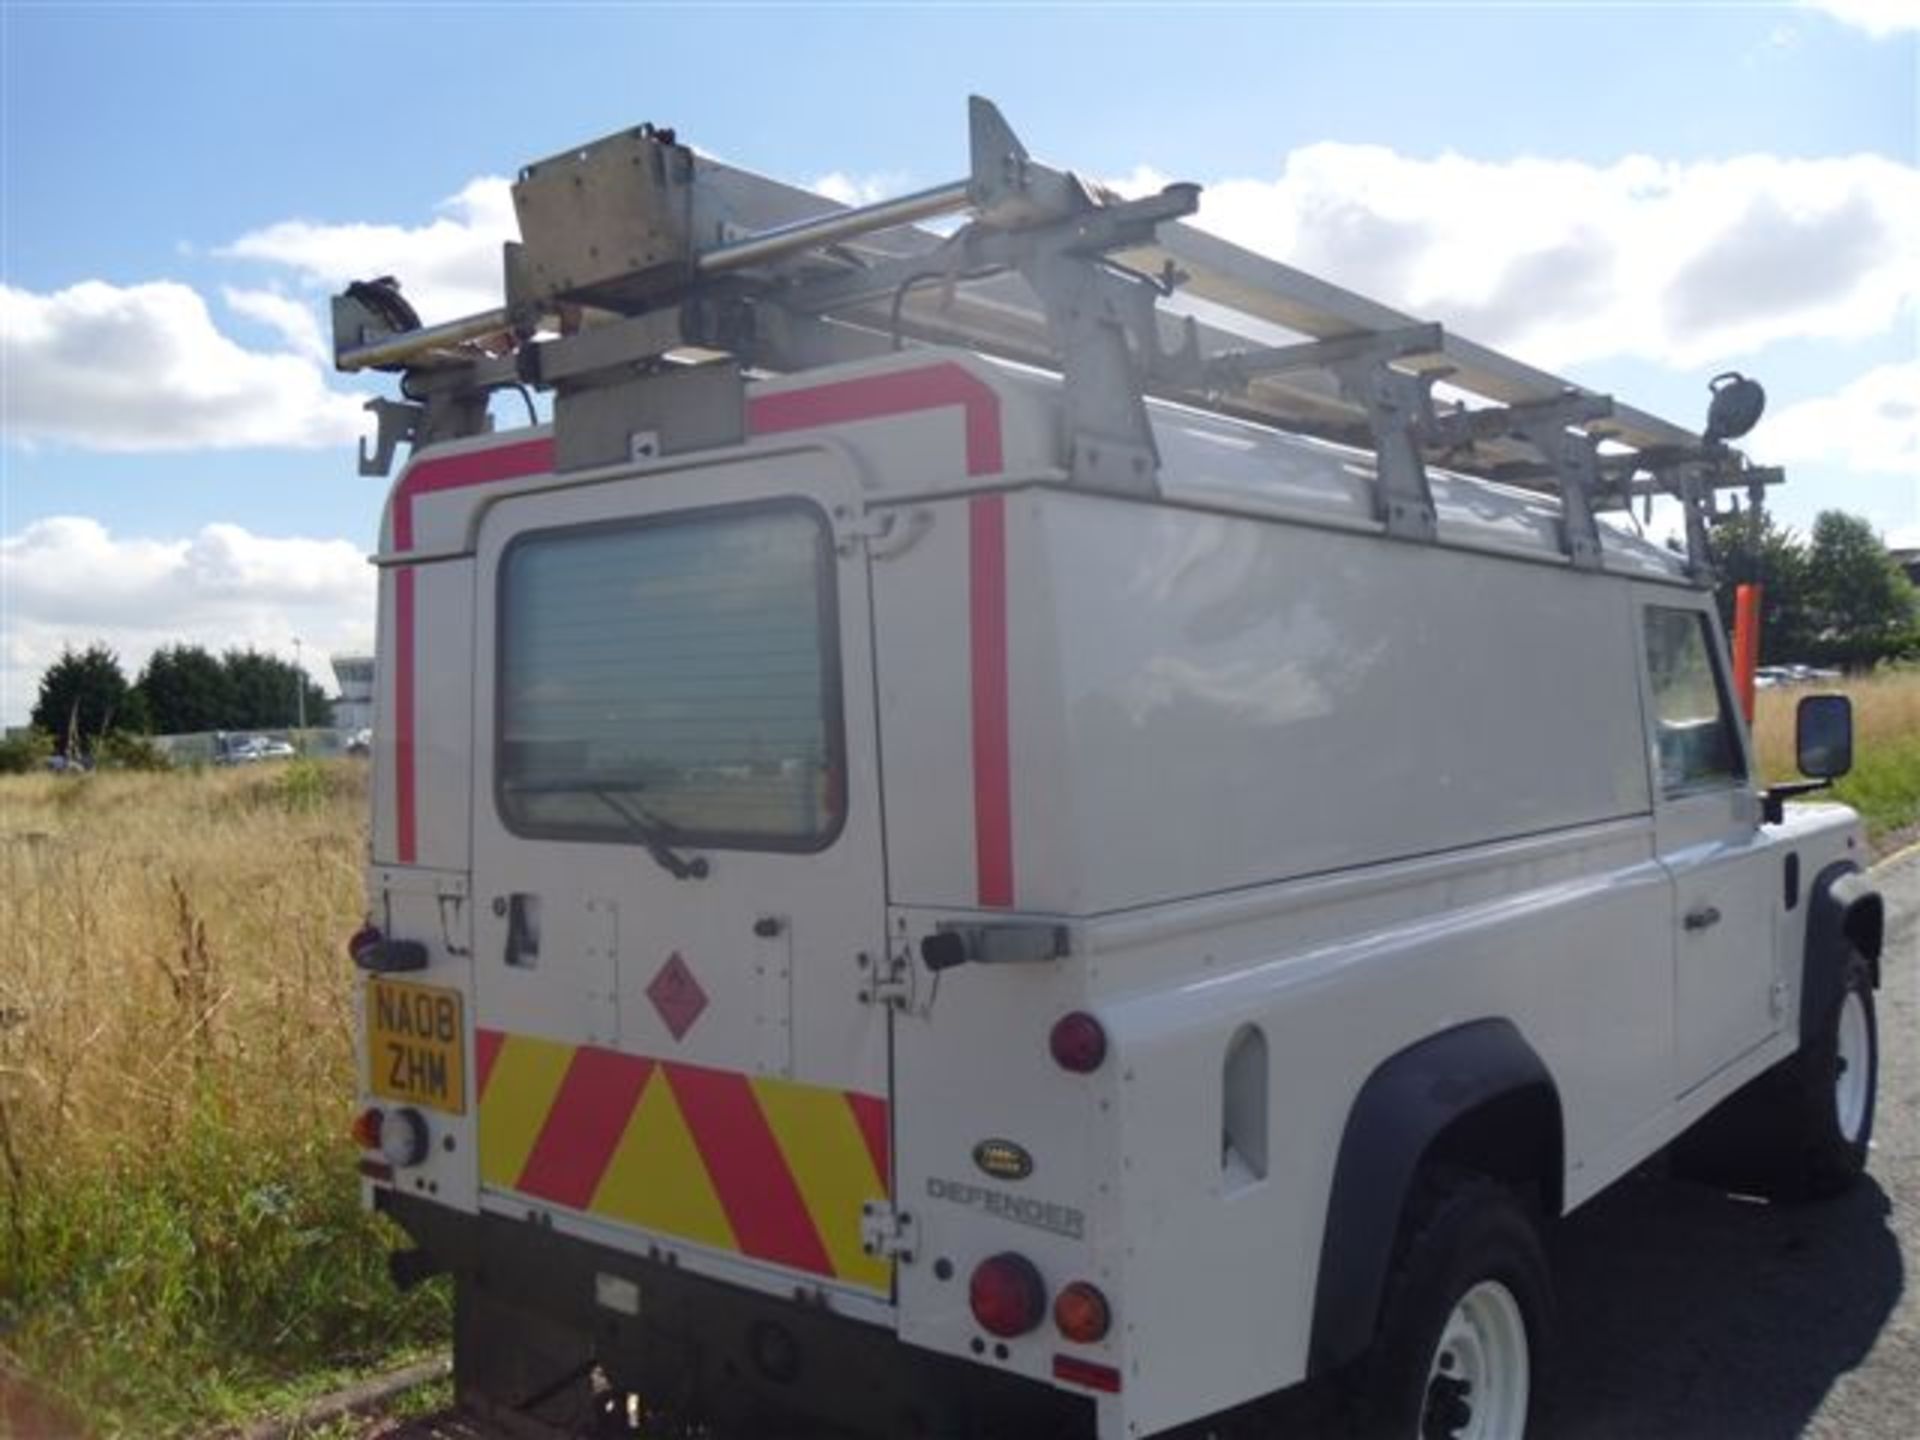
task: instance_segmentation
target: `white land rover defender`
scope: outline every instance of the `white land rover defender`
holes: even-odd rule
[[[1541,1231],[1666,1146],[1718,1177],[1783,1194],[1823,1195],[1861,1170],[1872,1125],[1881,902],[1865,883],[1857,818],[1760,788],[1706,580],[1717,495],[1778,482],[1727,444],[1756,418],[1757,386],[1726,379],[1703,434],[1654,418],[1188,227],[1194,186],[1126,201],[1031,160],[990,104],[975,100],[966,180],[855,210],[710,161],[646,126],[523,169],[500,310],[424,328],[390,280],[355,285],[334,301],[338,365],[400,371],[367,473],[410,444],[382,529],[370,921],[351,946],[364,978],[366,1108],[357,1123],[370,1202],[412,1235],[394,1278],[453,1275],[458,1393],[491,1415],[763,1436],[1150,1437],[1323,1374],[1348,1387],[1358,1425],[1394,1437],[1520,1437],[1538,1408],[1553,1310]],[[1801,708],[1802,768],[1829,778],[1849,763],[1846,702],[1819,696]],[[1690,545],[1678,554],[1614,522],[1650,496],[1678,502]],[[490,401],[549,393],[551,422],[494,432]]]

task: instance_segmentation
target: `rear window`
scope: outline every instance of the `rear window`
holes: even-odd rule
[[[841,824],[843,764],[831,542],[825,519],[814,506],[798,501],[674,514],[635,522],[528,533],[511,543],[502,560],[499,589],[497,800],[505,823],[521,835],[636,843],[642,831],[671,842],[731,848],[809,850],[828,845]]]

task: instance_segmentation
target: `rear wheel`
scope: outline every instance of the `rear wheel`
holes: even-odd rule
[[[1540,1406],[1552,1321],[1551,1281],[1537,1226],[1512,1192],[1484,1177],[1450,1173],[1426,1186],[1407,1222],[1373,1350],[1352,1377],[1359,1432],[1370,1440],[1520,1440],[1530,1433]]]

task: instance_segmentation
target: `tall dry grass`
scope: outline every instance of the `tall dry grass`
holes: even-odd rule
[[[351,974],[341,947],[360,915],[367,798],[362,766],[302,762],[227,772],[24,777],[0,781],[0,1328],[0,1342],[39,1385],[106,1432],[159,1433],[250,1409],[281,1386],[433,1336],[444,1322],[444,1298],[395,1299],[379,1273],[385,1240],[359,1209],[353,1152],[343,1136],[354,1091]]]
[[[1762,774],[1771,781],[1797,778],[1794,757],[1794,711],[1802,694],[1838,691],[1853,699],[1855,769],[1835,789],[1836,797],[1860,810],[1874,841],[1882,846],[1909,838],[1920,821],[1920,667],[1885,668],[1869,677],[1825,683],[1812,687],[1787,686],[1761,691],[1757,696],[1754,737]]]

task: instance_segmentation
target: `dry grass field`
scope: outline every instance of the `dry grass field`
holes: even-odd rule
[[[351,978],[342,943],[359,920],[367,795],[363,765],[298,763],[225,771],[0,779],[0,1391],[2,1433],[9,1370],[97,1434],[195,1434],[327,1386],[355,1367],[386,1365],[444,1337],[448,1304],[437,1286],[397,1299],[381,1269],[390,1238],[360,1210],[346,1125],[354,1092]],[[1840,795],[1864,810],[1882,846],[1909,836],[1920,813],[1920,671],[1848,685],[1856,701],[1857,768]],[[1794,690],[1763,691],[1757,732],[1767,775],[1790,775]]]
[[[344,1135],[354,1091],[349,969],[342,944],[360,917],[367,784],[363,764],[302,762],[221,772],[0,779],[0,1224],[0,1359],[97,1433],[194,1433],[437,1339],[445,1331],[446,1299],[432,1287],[403,1302],[392,1296],[382,1269],[387,1240],[359,1209],[354,1152]]]
[[[1873,677],[1820,688],[1841,690],[1853,699],[1855,730],[1855,769],[1835,788],[1837,797],[1861,811],[1876,849],[1883,853],[1915,837],[1920,823],[1920,668],[1884,669]],[[1815,692],[1803,687],[1782,687],[1759,692],[1754,732],[1762,773],[1769,780],[1794,779],[1794,710],[1801,695]]]

